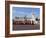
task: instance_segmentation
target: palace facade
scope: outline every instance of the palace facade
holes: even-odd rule
[[[39,24],[37,23],[41,20],[37,21],[35,16],[33,12],[31,16],[32,17],[25,17],[27,16],[23,17],[15,17],[14,20],[14,24]],[[39,17],[39,19],[40,19],[40,18]]]

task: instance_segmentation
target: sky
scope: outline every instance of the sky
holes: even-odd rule
[[[16,16],[24,17],[26,14],[27,17],[31,17],[32,11],[33,9],[33,11],[35,15],[35,16],[39,16],[40,12],[40,8],[34,8],[22,7],[13,7],[12,10],[12,18],[14,18]]]

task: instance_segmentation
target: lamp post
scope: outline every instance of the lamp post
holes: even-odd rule
[[[27,15],[25,15],[24,18],[25,22],[24,20],[24,25],[27,21]]]
[[[35,16],[34,12],[34,8],[32,8],[32,20],[33,30],[35,28],[34,23],[35,25],[35,18],[34,14]]]
[[[34,24],[35,20],[34,12],[34,8],[32,8],[32,26]]]

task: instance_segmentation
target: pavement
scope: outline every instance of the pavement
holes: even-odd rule
[[[40,25],[38,24],[39,25],[35,24],[37,25],[13,25],[13,30],[39,30],[40,29]]]

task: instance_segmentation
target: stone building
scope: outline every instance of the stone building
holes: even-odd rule
[[[27,16],[23,17],[15,17],[14,20],[15,21],[17,22],[18,20],[18,23],[24,23],[25,25],[26,22],[31,24],[34,23],[32,24],[37,24],[39,22],[35,20],[37,19],[36,18],[34,13],[33,12],[30,18],[25,17]]]

